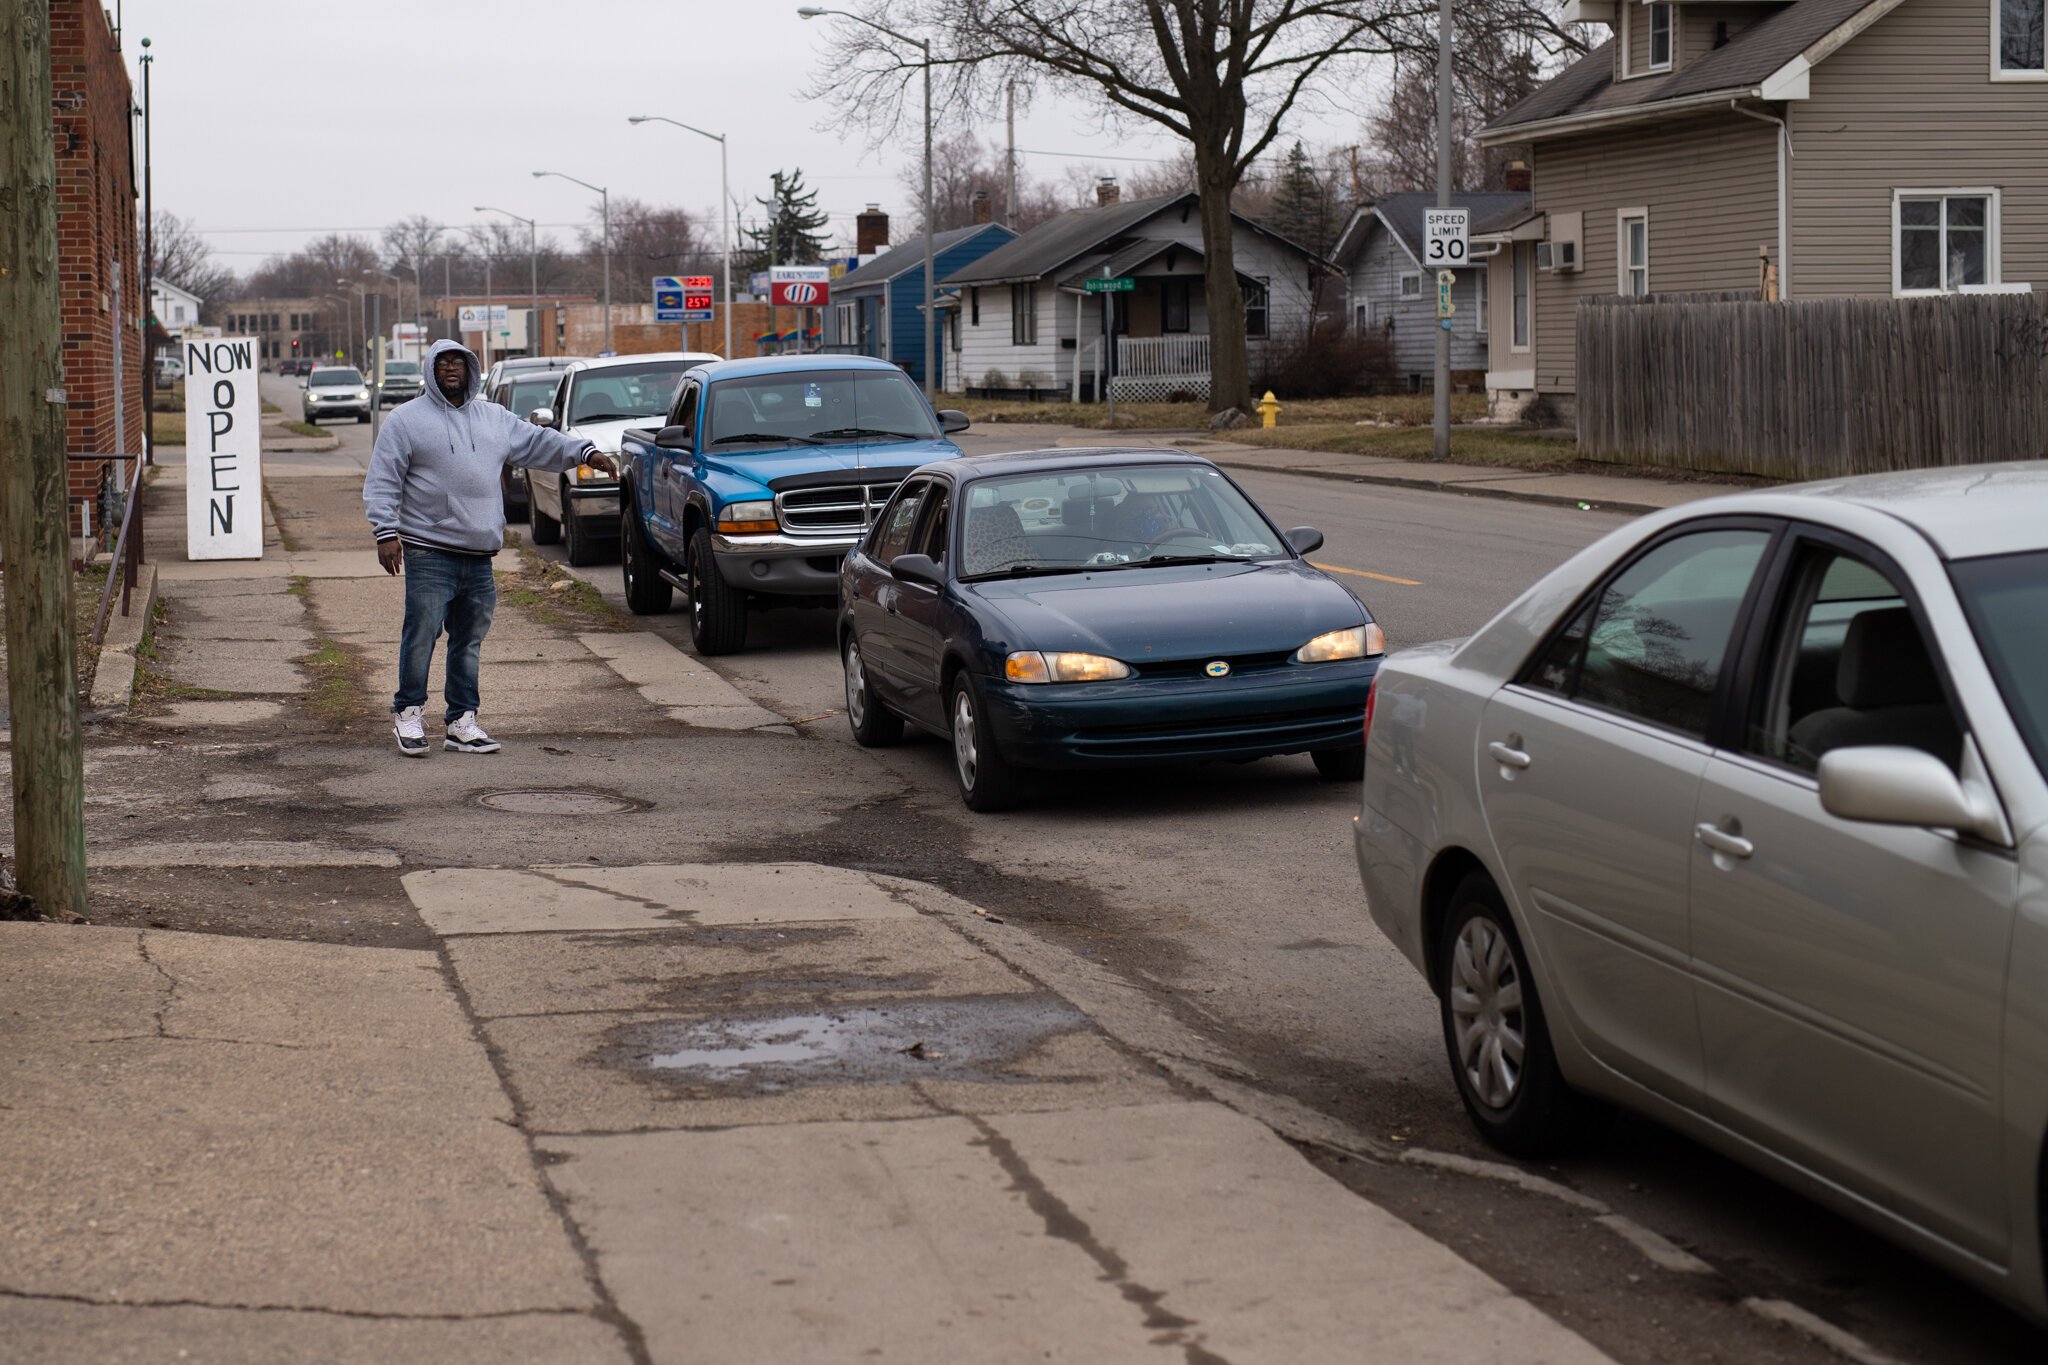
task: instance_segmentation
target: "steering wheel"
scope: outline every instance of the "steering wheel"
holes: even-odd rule
[[[1179,526],[1170,529],[1146,542],[1145,549],[1151,550],[1175,540],[1192,538],[1206,544],[1212,543],[1208,534],[1192,527]]]

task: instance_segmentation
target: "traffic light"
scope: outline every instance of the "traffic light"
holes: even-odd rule
[[[301,342],[299,338],[293,338],[291,341],[291,350],[294,357],[299,355],[301,347]]]

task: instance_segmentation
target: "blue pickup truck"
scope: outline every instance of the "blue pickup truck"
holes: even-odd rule
[[[937,412],[897,366],[877,359],[848,356],[799,356],[728,361],[695,367],[685,374],[663,425],[628,428],[622,435],[621,563],[626,601],[638,615],[667,612],[677,587],[689,598],[693,643],[705,656],[737,652],[744,646],[750,606],[835,604],[841,563],[901,481],[920,465],[961,454],[948,437],[969,425],[964,413]]]

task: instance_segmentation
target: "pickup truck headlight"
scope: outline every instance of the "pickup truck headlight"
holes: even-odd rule
[[[1312,663],[1353,659],[1384,654],[1384,632],[1375,622],[1325,633],[1316,637],[1297,650],[1294,657],[1297,662]]]
[[[1008,655],[1005,662],[1005,676],[1009,681],[1023,683],[1088,682],[1125,679],[1132,675],[1131,667],[1121,661],[1091,653],[1020,651]]]
[[[723,534],[747,534],[772,533],[779,529],[773,500],[754,500],[730,504],[721,512],[716,529]]]

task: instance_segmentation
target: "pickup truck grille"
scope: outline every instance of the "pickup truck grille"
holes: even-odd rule
[[[779,519],[786,532],[802,535],[859,535],[866,530],[897,487],[900,479],[890,481],[808,487],[784,491],[775,495]]]

